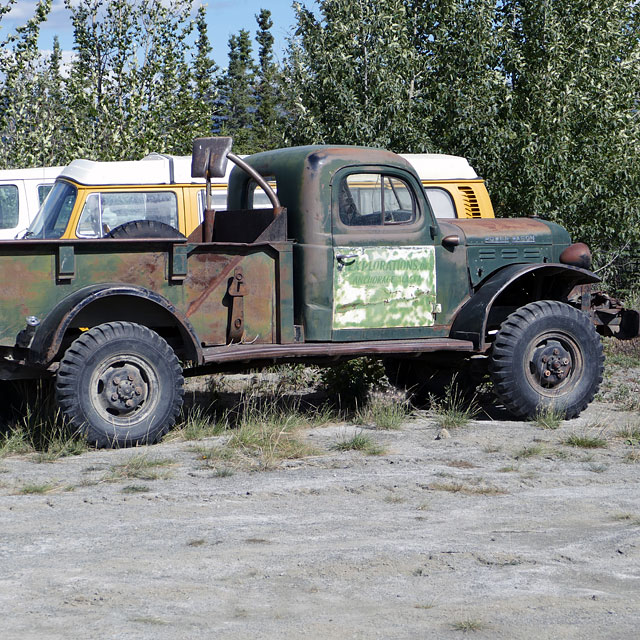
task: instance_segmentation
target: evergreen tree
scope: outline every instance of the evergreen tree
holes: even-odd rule
[[[283,145],[283,130],[284,126],[279,103],[279,87],[280,81],[279,70],[273,59],[273,49],[274,39],[270,30],[273,25],[270,11],[263,9],[256,17],[259,29],[256,36],[256,40],[259,45],[259,59],[256,83],[256,98],[257,102],[256,119],[257,138],[260,142],[262,150],[272,149]]]
[[[205,6],[201,6],[198,11],[196,22],[198,35],[195,45],[195,53],[192,64],[193,70],[194,126],[196,133],[195,137],[205,137],[211,135],[214,128],[214,119],[217,107],[217,77],[218,67],[211,57],[212,48],[208,37]]]
[[[237,153],[250,153],[259,150],[260,146],[256,136],[256,101],[255,90],[256,70],[252,55],[252,49],[249,31],[242,30],[236,35],[232,35],[229,40],[229,63],[226,71],[220,80],[219,89],[220,113],[219,119],[221,135],[232,135],[234,139],[234,147]]]

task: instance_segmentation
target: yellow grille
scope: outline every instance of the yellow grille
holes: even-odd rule
[[[477,198],[472,187],[466,186],[457,186],[462,196],[466,217],[471,218],[481,218],[481,213]]]

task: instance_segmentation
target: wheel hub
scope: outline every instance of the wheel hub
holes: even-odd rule
[[[563,348],[560,342],[551,339],[547,344],[538,348],[534,353],[533,362],[538,379],[547,387],[554,387],[566,379],[570,373],[573,365],[570,352]]]
[[[135,366],[125,365],[115,369],[109,370],[102,379],[103,385],[103,390],[102,395],[106,408],[119,412],[126,412],[134,410],[143,403],[146,397],[147,386],[139,371]]]

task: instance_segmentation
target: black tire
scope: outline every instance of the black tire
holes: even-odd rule
[[[495,338],[490,361],[490,371],[496,394],[513,415],[524,418],[534,417],[540,410],[551,409],[559,411],[566,419],[578,416],[593,399],[602,380],[604,360],[602,345],[595,328],[586,314],[566,304],[555,301],[540,301],[528,304],[511,314],[502,324]]]
[[[71,344],[60,363],[56,381],[56,397],[61,410],[79,432],[86,434],[89,443],[99,447],[118,447],[153,443],[173,425],[182,405],[184,392],[182,370],[175,353],[162,337],[144,326],[127,322],[110,322],[95,327],[84,333]]]
[[[171,239],[181,239],[186,237],[182,233],[172,226],[168,224],[154,220],[135,220],[120,225],[111,230],[106,234],[105,238],[124,239],[164,238]]]

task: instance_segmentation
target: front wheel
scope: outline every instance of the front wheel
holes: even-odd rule
[[[502,324],[495,338],[490,361],[490,371],[496,393],[510,412],[516,416],[527,418],[533,417],[541,410],[550,409],[557,410],[566,418],[577,417],[593,399],[602,380],[604,357],[600,339],[587,315],[569,305],[555,301],[539,301],[526,305],[510,315]]]
[[[60,363],[56,381],[56,398],[64,414],[78,431],[86,434],[89,443],[101,447],[114,447],[153,443],[173,425],[182,405],[184,389],[182,371],[176,355],[163,338],[144,326],[127,322],[109,322],[95,327],[84,333],[71,344]]]

